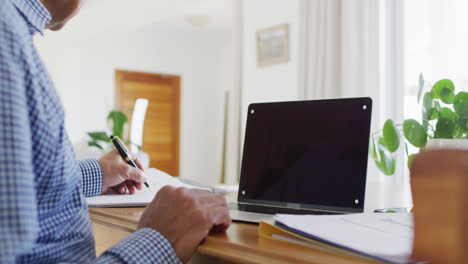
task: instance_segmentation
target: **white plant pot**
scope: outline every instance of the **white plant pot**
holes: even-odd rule
[[[433,139],[429,139],[429,140],[426,145],[426,150],[445,149],[451,149],[468,150],[468,139],[441,139],[435,138]]]

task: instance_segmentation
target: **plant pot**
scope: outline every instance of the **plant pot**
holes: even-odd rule
[[[468,214],[467,208],[468,196],[465,192],[468,185],[468,151],[464,150],[433,150],[425,151],[415,157],[411,169],[411,183],[414,200],[414,224],[415,230],[412,260],[424,260],[424,263],[468,263],[468,258],[466,251],[468,244],[467,238],[468,228],[466,221]]]
[[[429,140],[426,145],[426,150],[448,149],[468,150],[468,139],[448,139],[432,138],[434,139],[429,139]]]

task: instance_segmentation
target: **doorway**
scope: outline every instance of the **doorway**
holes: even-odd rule
[[[136,99],[141,98],[145,98],[149,101],[145,119],[143,134],[143,142],[141,150],[147,153],[150,158],[150,167],[156,168],[165,172],[173,176],[179,176],[179,148],[180,126],[180,76],[174,75],[158,74],[152,73],[117,70],[115,72],[115,104],[117,109],[127,114],[131,118],[130,114],[134,107]]]

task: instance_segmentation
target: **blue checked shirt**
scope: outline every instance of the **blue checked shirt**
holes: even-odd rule
[[[95,255],[95,245],[85,196],[98,195],[102,189],[102,172],[97,160],[76,161],[73,150],[64,127],[64,111],[53,84],[33,44],[32,35],[38,32],[42,32],[51,19],[50,14],[38,0],[0,0],[0,263],[176,263],[180,262],[169,242],[156,230],[145,228],[134,233],[107,251],[97,259]]]

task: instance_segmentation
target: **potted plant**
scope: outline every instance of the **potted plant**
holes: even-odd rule
[[[88,132],[89,139],[87,143],[88,147],[90,147],[95,150],[86,152],[85,155],[80,155],[84,158],[88,158],[91,157],[98,158],[104,154],[107,151],[111,150],[114,146],[109,137],[111,135],[117,136],[123,140],[126,146],[135,145],[137,152],[135,153],[132,152],[133,157],[138,158],[143,168],[148,169],[150,164],[150,159],[149,155],[145,152],[141,150],[141,146],[135,143],[124,137],[125,131],[125,127],[128,122],[128,119],[124,113],[120,111],[111,111],[107,117],[108,125],[110,131],[106,132],[107,131]]]
[[[386,120],[382,129],[372,134],[370,145],[370,154],[380,171],[387,175],[393,175],[395,172],[397,152],[400,147],[404,145],[406,154],[408,158],[408,168],[417,153],[410,154],[408,150],[408,142],[421,151],[427,147],[428,141],[438,142],[434,145],[448,145],[451,143],[439,143],[444,140],[449,140],[458,145],[468,143],[468,92],[455,92],[455,87],[452,81],[448,79],[444,79],[440,80],[431,87],[430,91],[423,93],[423,89],[426,83],[422,74],[419,75],[419,89],[417,99],[418,103],[422,100],[422,123],[413,119],[407,119],[401,124],[395,124],[392,119]],[[403,134],[405,141],[401,145],[401,134]],[[463,141],[452,141],[455,139],[460,139]]]
[[[107,118],[108,123],[108,127],[110,127],[110,133],[115,136],[117,136],[122,139],[126,143],[124,144],[128,145],[132,143],[128,140],[124,140],[123,134],[124,134],[125,125],[128,123],[128,119],[124,113],[120,111],[111,111]],[[89,132],[87,133],[90,138],[88,142],[88,146],[97,148],[101,150],[108,150],[114,147],[109,137],[109,133],[105,131],[99,131],[97,132]],[[136,145],[139,150],[141,146]]]

